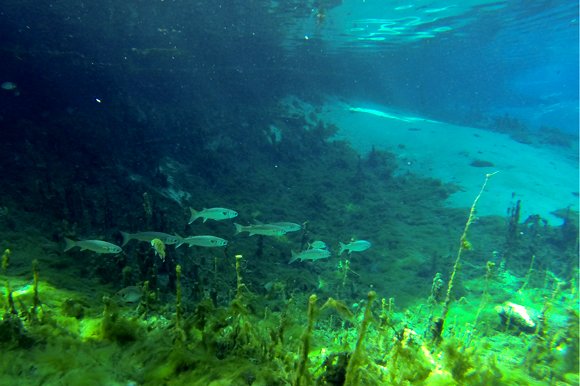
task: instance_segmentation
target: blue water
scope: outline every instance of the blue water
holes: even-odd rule
[[[565,132],[578,133],[578,2],[526,1],[497,2],[460,8],[452,2],[417,2],[413,8],[406,8],[403,2],[395,2],[399,9],[378,1],[367,1],[359,8],[365,8],[365,15],[359,19],[347,20],[359,11],[352,5],[352,13],[344,13],[338,7],[328,14],[337,17],[332,34],[321,33],[322,39],[328,41],[335,54],[342,51],[349,52],[335,65],[342,66],[350,75],[343,80],[360,84],[377,99],[396,106],[403,106],[421,113],[451,120],[457,119],[471,110],[479,110],[485,113],[502,115],[507,112],[520,117],[533,129],[543,125],[558,127]],[[419,5],[429,3],[423,9]]]
[[[193,4],[170,2],[149,4],[133,1],[120,3],[104,1],[91,5],[71,0],[48,5],[31,2],[6,2],[0,9],[4,54],[17,60],[0,63],[0,80],[18,83],[21,93],[45,108],[95,108],[94,100],[118,92],[141,94],[171,103],[175,100],[196,100],[208,90],[225,103],[252,100],[261,101],[291,93],[325,92],[364,99],[410,110],[416,113],[469,125],[474,112],[492,116],[508,113],[518,117],[534,130],[545,124],[573,134],[578,130],[578,3],[574,1],[510,1],[498,2],[402,1],[386,2],[382,0],[346,1],[342,5],[321,7],[307,1],[230,1],[226,4],[197,2]],[[30,67],[20,66],[28,54],[32,57]],[[63,67],[63,62],[74,63],[72,68]]]
[[[0,385],[295,385],[338,384],[348,374],[362,379],[347,384],[438,384],[539,384],[578,384],[578,223],[579,7],[577,1],[525,0],[502,1],[466,0],[0,0],[0,251],[3,255],[0,289]],[[227,248],[162,246],[176,236],[214,236],[227,241]],[[266,236],[235,234],[237,228],[260,223],[293,225],[283,237]],[[92,250],[64,250],[65,239],[123,246],[122,252],[97,254]],[[163,231],[158,240],[122,245],[122,232]],[[304,261],[287,262],[317,240],[328,245]],[[189,222],[192,209],[213,208],[214,220]],[[141,300],[140,304],[114,306],[123,288]],[[363,240],[367,249],[342,254],[339,245]],[[515,319],[507,300],[523,304]],[[538,325],[531,331],[527,309]],[[238,213],[234,220],[223,213]]]

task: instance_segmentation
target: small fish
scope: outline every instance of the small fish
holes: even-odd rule
[[[261,235],[272,236],[277,236],[284,235],[287,231],[280,227],[269,224],[253,225],[247,226],[243,226],[234,222],[236,229],[236,234],[247,231],[250,237],[255,234]]]
[[[372,245],[370,242],[362,240],[358,240],[360,241],[351,242],[351,243],[347,245],[343,244],[345,243],[339,242],[340,246],[340,251],[339,255],[343,253],[347,249],[349,254],[353,251],[363,251],[371,247]]]
[[[160,232],[140,232],[133,234],[131,234],[121,231],[120,232],[123,238],[122,246],[125,246],[129,241],[133,240],[137,240],[141,241],[150,242],[154,239],[162,240],[164,244],[169,245],[177,244],[180,240],[179,236],[175,236]]]
[[[264,288],[267,292],[271,292],[269,291],[274,287],[275,283],[274,281],[271,281],[265,284],[264,283]]]
[[[143,292],[141,287],[134,286],[131,286],[124,288],[117,293],[116,296],[117,296],[122,300],[127,303],[135,303],[140,301]]]
[[[300,230],[302,228],[301,225],[295,223],[287,222],[277,222],[268,224],[282,228],[287,232],[291,232]]]
[[[155,254],[160,256],[160,257],[165,263],[165,255],[166,257],[165,250],[165,244],[159,239],[152,239],[151,244],[155,250]]]
[[[327,247],[326,243],[325,243],[322,241],[315,241],[311,244],[309,244],[309,248],[316,249],[326,249]]]
[[[8,81],[1,84],[0,87],[5,90],[16,90],[17,88],[17,84],[12,82],[11,82]]]
[[[9,91],[13,91],[15,97],[20,95],[20,92],[18,88],[17,87],[16,83],[10,82],[5,82],[0,85],[0,87],[3,89]]]
[[[316,260],[330,257],[332,255],[329,251],[322,249],[309,249],[298,254],[291,250],[292,257],[288,264],[290,264],[299,259],[302,261],[307,260],[311,260],[315,261]]]
[[[207,219],[222,220],[237,217],[238,213],[232,210],[224,208],[212,208],[208,209],[203,207],[203,210],[199,212],[190,207],[191,217],[189,223],[190,224],[198,218],[203,218],[203,222],[205,223]]]
[[[181,238],[180,241],[176,247],[177,248],[183,244],[189,244],[189,246],[214,247],[219,247],[227,245],[227,240],[218,237],[212,236],[192,236],[185,238]]]
[[[299,224],[288,222],[278,222],[265,224],[262,222],[258,220],[253,220],[255,221],[257,225],[269,225],[276,226],[282,228],[287,232],[291,232],[300,230],[303,227]]]
[[[74,241],[70,239],[65,237],[66,246],[63,252],[65,252],[75,247],[80,247],[82,251],[86,250],[90,250],[99,253],[109,253],[116,254],[121,252],[122,248],[114,244],[99,240],[90,240]]]

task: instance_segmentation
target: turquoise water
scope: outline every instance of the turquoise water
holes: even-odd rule
[[[3,148],[0,154],[0,250],[4,258],[0,274],[0,385],[578,385],[578,334],[578,2],[539,1],[260,1],[59,1],[50,3],[6,0],[0,6],[0,130]]]

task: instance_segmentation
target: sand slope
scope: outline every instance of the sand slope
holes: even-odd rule
[[[422,176],[437,178],[460,185],[463,191],[456,193],[446,201],[448,205],[454,207],[470,207],[482,186],[487,173],[500,172],[492,178],[478,208],[480,215],[506,215],[515,192],[515,199],[522,200],[522,221],[532,214],[539,214],[555,225],[561,224],[562,220],[549,213],[568,206],[578,211],[578,197],[572,193],[579,191],[578,150],[552,147],[539,148],[517,142],[507,135],[474,128],[457,126],[441,122],[435,122],[367,103],[347,102],[336,102],[326,104],[321,112],[314,113],[326,123],[334,123],[341,129],[337,137],[348,139],[354,148],[363,154],[369,153],[373,145],[378,149],[386,150],[398,155],[401,165],[400,173],[412,172]],[[494,167],[476,167],[469,165],[476,160],[492,162]],[[302,104],[304,111],[311,108]]]

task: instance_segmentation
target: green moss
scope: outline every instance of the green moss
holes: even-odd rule
[[[5,313],[0,321],[0,347],[4,350],[19,349],[26,349],[31,347],[36,342],[25,328],[23,323],[19,317],[10,313]]]
[[[83,305],[79,302],[73,299],[66,299],[62,302],[61,309],[63,315],[74,318],[79,320],[83,318],[84,314],[84,309]]]
[[[303,117],[288,115],[287,123],[281,122],[281,143],[270,143],[261,133],[268,120],[251,122],[251,137],[260,148],[229,147],[213,135],[211,123],[202,129],[205,143],[217,144],[182,163],[144,151],[130,162],[143,169],[129,171],[141,183],[116,172],[117,164],[103,169],[112,174],[94,179],[95,184],[66,187],[72,177],[53,173],[54,191],[44,201],[26,197],[29,209],[41,202],[48,215],[43,229],[32,229],[30,221],[9,220],[26,226],[26,234],[1,229],[2,243],[21,248],[2,277],[1,307],[12,312],[9,297],[11,290],[16,312],[3,316],[0,322],[1,384],[90,385],[218,385],[286,386],[290,384],[333,386],[348,384],[409,386],[462,385],[485,386],[574,384],[578,377],[578,315],[573,313],[564,326],[551,322],[557,310],[577,305],[575,294],[557,294],[547,315],[548,338],[527,359],[524,355],[535,341],[527,334],[506,334],[493,307],[504,301],[518,301],[539,311],[550,292],[538,272],[524,289],[521,281],[530,264],[519,261],[524,270],[494,275],[486,292],[486,261],[505,240],[505,219],[480,217],[461,242],[463,268],[449,282],[458,235],[469,211],[444,207],[443,200],[457,188],[411,174],[396,176],[397,161],[394,155],[376,150],[361,158],[343,141],[326,141],[338,127],[310,124]],[[63,235],[95,234],[114,241],[119,227],[149,227],[170,232],[184,228],[182,204],[229,203],[241,216],[261,210],[263,221],[309,221],[302,231],[277,238],[235,237],[226,248],[179,248],[164,264],[151,258],[150,246],[130,244],[119,257],[87,253],[62,254],[57,241]],[[354,237],[367,238],[375,244],[371,250],[349,256],[349,265],[337,270],[338,260],[332,259],[287,266],[289,248],[316,239],[325,240],[335,255],[338,242]],[[442,310],[437,299],[428,303],[430,281],[438,271],[453,290],[439,348],[428,343],[429,324]],[[522,254],[535,249],[548,261],[558,250],[560,229],[548,226],[535,239],[543,243],[521,242]],[[120,309],[109,297],[123,286],[149,282],[151,294],[138,306],[126,305]],[[145,182],[147,169],[156,170],[157,176],[173,173],[172,187],[191,193],[178,202]],[[193,223],[186,230],[191,234],[231,235],[230,221]],[[385,302],[380,324],[372,316],[371,301],[359,299],[371,289],[381,295],[396,297],[396,305]],[[306,294],[335,298],[332,312],[318,313]],[[251,166],[238,163],[246,149],[252,156]],[[140,208],[143,191],[149,191],[144,217]],[[40,308],[37,320],[27,317],[30,307]],[[30,272],[30,262],[38,258],[38,273]],[[237,141],[238,131],[222,136]],[[267,282],[275,283],[265,295],[263,288]],[[578,237],[568,228],[572,245]],[[233,253],[244,254],[234,265]],[[133,139],[145,146],[141,133]],[[262,109],[255,116],[270,118]],[[90,165],[80,163],[82,171],[91,169]],[[0,221],[7,221],[4,209]]]
[[[103,300],[105,307],[101,324],[101,338],[105,340],[121,343],[121,344],[135,341],[144,338],[144,332],[140,324],[137,320],[133,319],[128,320],[119,314],[118,306],[107,297],[104,297]]]
[[[474,367],[469,358],[469,354],[473,350],[471,350],[466,353],[458,349],[459,346],[457,340],[452,338],[446,340],[443,346],[443,361],[445,368],[452,374],[454,381],[463,382],[466,378],[467,374],[471,372],[474,368]]]

